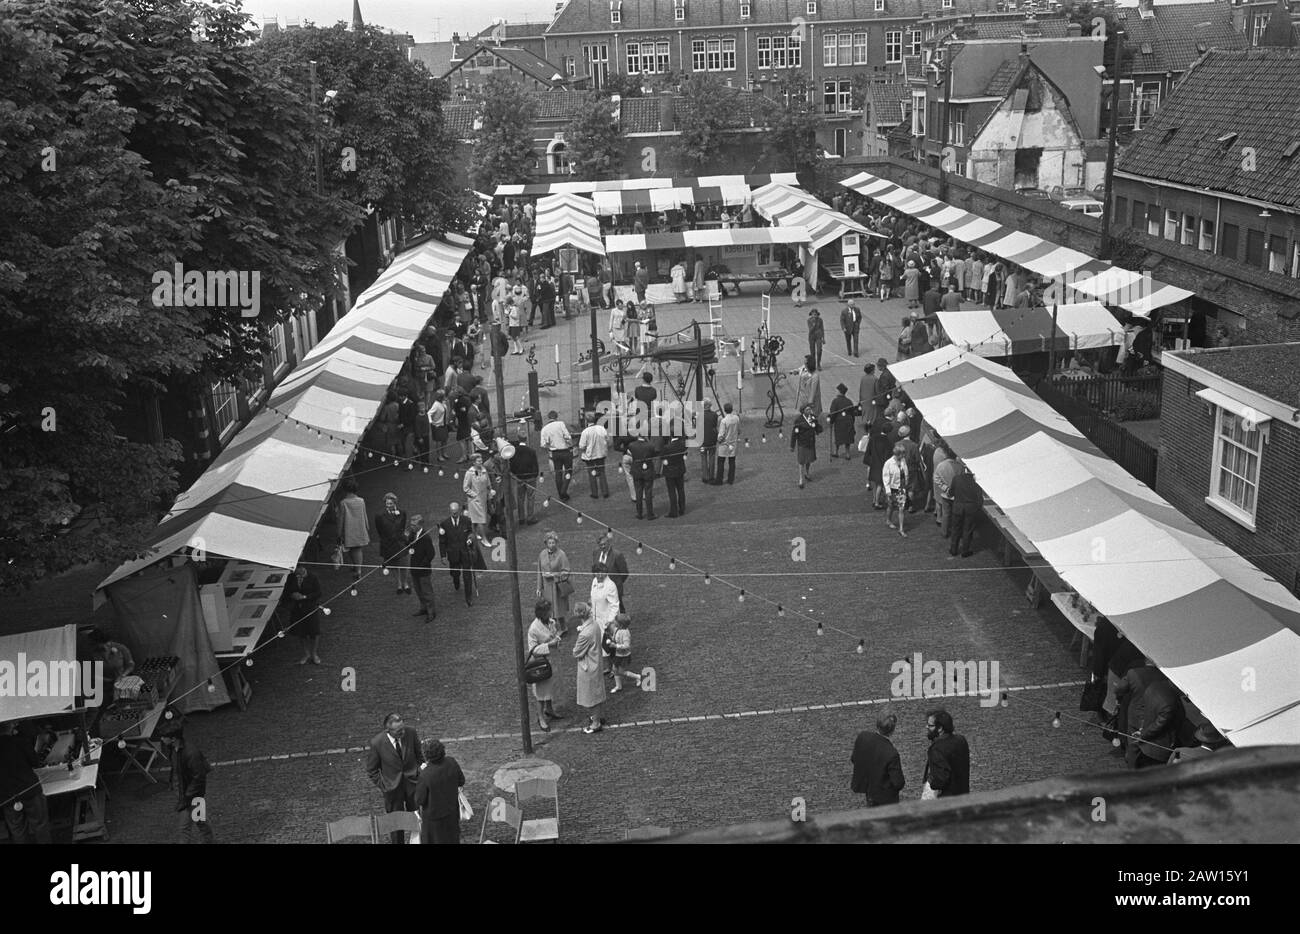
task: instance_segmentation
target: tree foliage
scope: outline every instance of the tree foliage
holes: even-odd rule
[[[475,189],[491,194],[498,185],[522,182],[533,170],[537,158],[532,145],[532,131],[537,109],[536,99],[517,83],[502,75],[491,75],[484,84],[478,95],[477,127],[470,167],[470,177]]]
[[[592,180],[608,178],[618,171],[622,160],[624,141],[610,99],[591,92],[584,101],[581,108],[563,131],[569,160],[576,178],[584,180]]]
[[[824,119],[813,102],[812,83],[801,71],[783,77],[776,83],[773,96],[763,97],[760,111],[767,131],[765,135],[765,149],[773,164],[786,165],[790,171],[813,171],[823,158],[823,150],[817,142],[817,133],[824,125]]]
[[[704,74],[692,76],[682,83],[681,96],[675,111],[676,124],[680,132],[672,144],[673,155],[682,164],[683,174],[704,175],[722,168],[723,150],[725,144],[736,139],[740,125],[737,116],[736,92],[728,88],[715,76]]]

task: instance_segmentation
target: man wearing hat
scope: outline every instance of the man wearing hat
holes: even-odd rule
[[[855,357],[859,356],[859,342],[862,314],[856,303],[850,300],[841,312],[841,325],[845,335],[846,345],[846,352],[851,356]]]
[[[168,707],[157,733],[168,756],[171,769],[169,784],[177,790],[176,817],[179,843],[193,843],[193,833],[197,828],[199,844],[214,843],[213,834],[207,819],[206,778],[212,769],[201,750],[184,736],[184,719],[180,712]]]

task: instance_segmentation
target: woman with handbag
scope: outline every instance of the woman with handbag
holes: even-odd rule
[[[420,817],[420,844],[460,844],[460,822],[464,808],[468,806],[460,789],[465,785],[465,777],[457,761],[446,754],[444,744],[436,739],[427,739],[422,744],[424,760],[414,791],[414,805]]]
[[[811,479],[811,465],[816,459],[816,438],[823,430],[814,412],[813,406],[809,404],[804,406],[800,415],[795,421],[790,434],[790,449],[796,452],[799,471],[798,487],[803,490],[806,481]]]
[[[548,602],[558,629],[558,636],[562,638],[567,635],[566,620],[574,587],[570,580],[570,564],[566,554],[559,546],[559,535],[553,531],[546,531],[544,538],[545,546],[538,559],[538,574],[537,597]]]
[[[552,648],[561,641],[551,617],[551,605],[544,597],[535,603],[535,616],[527,632],[527,653],[524,666],[525,680],[531,684],[532,693],[538,704],[538,726],[545,732],[550,732],[549,719],[563,719],[553,708],[554,684],[554,668],[551,660]]]
[[[590,722],[582,731],[587,734],[599,733],[604,727],[603,706],[606,700],[606,690],[601,653],[602,632],[586,603],[578,603],[574,608],[575,615],[583,621],[572,653],[577,662],[577,682],[576,703],[589,711]]]
[[[410,540],[407,533],[407,514],[399,508],[396,493],[388,492],[383,499],[384,510],[374,516],[374,524],[379,536],[381,555],[381,562],[385,572],[391,569],[396,573],[398,594],[411,592],[409,561]]]
[[[895,444],[892,457],[884,464],[882,472],[882,482],[888,505],[886,521],[890,529],[898,529],[901,536],[906,537],[905,522],[907,511],[908,491],[910,487],[910,473],[906,458],[907,448],[901,444]],[[898,525],[894,524],[894,514],[897,513]]]

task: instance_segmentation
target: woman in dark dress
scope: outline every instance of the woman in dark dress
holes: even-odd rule
[[[892,454],[892,443],[890,439],[891,426],[889,421],[882,411],[868,429],[868,448],[863,461],[869,467],[868,489],[873,508],[878,510],[886,508],[886,500],[883,484],[883,466]]]
[[[859,409],[847,396],[847,386],[841,383],[836,387],[837,393],[830,405],[830,421],[832,431],[834,450],[831,457],[838,458],[843,448],[843,458],[848,459],[855,437],[855,418]]]
[[[406,513],[399,508],[397,496],[391,492],[384,495],[384,509],[375,515],[374,524],[379,537],[381,560],[385,574],[391,569],[397,574],[397,593],[412,593],[409,571],[409,544],[406,532],[408,523]]]
[[[459,790],[465,783],[463,772],[455,759],[446,755],[443,743],[435,738],[423,742],[425,763],[415,786],[414,800],[421,819],[420,844],[460,844],[460,825]]]
[[[796,451],[799,470],[798,488],[803,489],[806,481],[811,478],[811,465],[816,459],[816,438],[823,430],[817,419],[813,406],[807,403],[803,408],[791,431],[790,442],[791,450]]]

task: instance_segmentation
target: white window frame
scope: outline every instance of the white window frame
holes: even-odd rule
[[[617,25],[621,24],[621,4],[620,0],[614,0],[610,6],[610,21],[612,25]]]
[[[696,72],[701,72],[706,71],[706,40],[702,39],[692,39],[692,70]]]
[[[841,79],[838,83],[837,108],[837,113],[848,113],[852,112],[852,84],[851,80]]]
[[[1214,253],[1216,244],[1216,232],[1214,226],[1214,221],[1208,218],[1203,218],[1200,222],[1199,249],[1205,251]]]
[[[569,77],[576,77],[576,57],[571,55],[563,56],[563,62],[565,74]]]
[[[1264,242],[1265,268],[1271,272],[1282,275],[1286,275],[1286,237],[1282,236],[1282,252],[1274,252],[1271,248],[1272,239],[1282,235],[1265,233]]]
[[[941,6],[945,9],[949,9],[953,8],[953,0],[942,0]]]
[[[1177,242],[1179,233],[1180,223],[1180,214],[1175,210],[1165,209],[1164,215],[1164,221],[1163,238],[1172,242]]]
[[[740,19],[749,19],[751,16],[751,3],[740,3]]]
[[[909,31],[909,55],[920,55],[922,50],[923,40],[923,33],[919,30],[914,29]]]
[[[1256,12],[1252,25],[1252,31],[1251,46],[1255,48],[1259,46],[1270,19],[1270,13],[1264,12]]]
[[[839,61],[842,66],[850,66],[852,63],[852,58],[853,38],[851,33],[846,32],[838,34]]]
[[[223,443],[233,432],[238,422],[238,388],[228,380],[216,380],[209,383],[209,389],[215,433],[219,443]]]
[[[674,11],[674,18],[676,22],[684,22],[686,18],[685,0],[675,0]]]
[[[657,73],[666,74],[671,71],[671,45],[669,41],[665,40],[655,42],[654,49],[655,68]]]
[[[901,64],[903,57],[903,30],[886,30],[885,35],[886,59],[886,64]]]
[[[288,339],[287,332],[284,322],[278,321],[268,327],[267,333],[268,351],[267,356],[273,378],[278,378],[288,365]]]
[[[807,0],[806,7],[806,13],[814,16],[817,12],[817,4],[816,0]]]
[[[1293,254],[1290,275],[1294,278],[1300,278],[1300,239],[1293,244]]]
[[[758,36],[756,42],[756,58],[757,68],[761,70],[770,69],[772,66],[772,44],[770,36]]]
[[[706,62],[708,71],[721,71],[721,40],[715,38],[706,40]]]
[[[642,73],[642,69],[641,46],[639,42],[627,42],[624,47],[625,49],[625,72],[630,75]]]
[[[1181,244],[1190,246],[1194,245],[1196,237],[1196,219],[1194,215],[1184,213],[1182,216],[1182,231]]]
[[[733,38],[724,38],[722,41],[722,71],[735,71],[737,67],[736,46],[736,40]]]
[[[874,0],[874,12],[881,12],[885,11],[886,0]]]
[[[1245,418],[1237,412],[1215,404],[1214,411],[1215,422],[1214,441],[1210,477],[1210,490],[1205,502],[1254,532],[1259,498],[1260,468],[1269,437],[1269,424],[1267,420],[1257,423],[1253,432],[1245,431]],[[1254,468],[1249,476],[1236,470],[1225,470],[1223,460],[1225,444],[1254,457]],[[1248,487],[1253,490],[1252,508],[1248,510],[1229,495],[1225,496],[1220,491],[1223,473],[1241,482],[1243,490]],[[1226,437],[1223,430],[1225,417],[1231,417],[1235,435],[1242,434],[1242,440]],[[1250,445],[1243,443],[1247,435],[1254,435],[1257,440],[1254,450]]]
[[[838,36],[834,33],[825,33],[823,37],[823,67],[834,67],[838,65]]]
[[[864,65],[868,64],[868,56],[869,34],[866,32],[858,32],[853,34],[853,65]]]
[[[965,125],[967,110],[965,105],[950,105],[948,118],[949,126],[949,144],[959,146],[964,145]]]
[[[913,136],[924,137],[926,133],[926,96],[924,91],[917,91],[912,94],[912,122]]]

